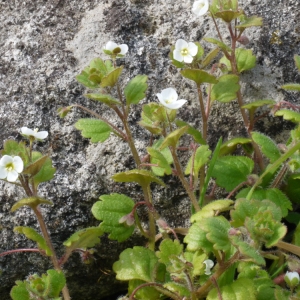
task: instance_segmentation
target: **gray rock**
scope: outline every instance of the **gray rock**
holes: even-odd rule
[[[127,145],[113,137],[103,144],[92,144],[81,136],[73,125],[78,119],[88,115],[76,109],[64,120],[59,119],[56,113],[57,107],[78,103],[84,105],[118,124],[113,114],[103,107],[84,98],[85,89],[75,80],[75,76],[95,57],[103,57],[102,48],[108,40],[129,44],[129,54],[121,61],[125,66],[123,85],[136,74],[146,74],[149,78],[149,88],[145,102],[156,101],[155,94],[164,88],[172,86],[181,92],[179,96],[189,101],[189,108],[179,113],[183,119],[199,127],[201,122],[196,112],[195,88],[191,82],[183,79],[175,67],[171,66],[168,56],[171,47],[179,37],[189,41],[197,41],[206,36],[215,36],[215,32],[207,17],[197,18],[191,14],[192,0],[117,0],[48,0],[15,0],[0,2],[1,14],[0,43],[1,47],[0,66],[0,149],[6,139],[22,140],[19,129],[23,126],[48,130],[50,134],[47,142],[38,144],[39,149],[50,154],[57,171],[53,180],[41,186],[40,195],[54,202],[54,207],[42,209],[57,251],[61,255],[63,251],[62,242],[77,230],[100,223],[90,213],[91,206],[100,195],[115,192],[124,193],[138,200],[141,196],[141,190],[135,185],[116,184],[110,178],[114,173],[133,168],[134,164]],[[254,14],[264,17],[264,27],[251,30],[247,33],[250,40],[248,47],[257,55],[257,67],[243,76],[243,89],[246,102],[261,99],[285,100],[297,103],[297,94],[283,92],[280,88],[283,83],[299,81],[299,75],[294,67],[293,54],[299,54],[299,32],[300,2],[296,0],[245,0],[240,2],[250,16]],[[124,285],[115,282],[111,266],[122,250],[134,244],[145,244],[140,236],[136,235],[126,243],[119,244],[104,237],[99,247],[95,263],[86,267],[75,253],[64,267],[73,300],[102,299],[123,289]],[[14,202],[25,196],[19,188],[0,182],[0,252],[11,249],[36,247],[23,236],[13,233],[13,227],[23,225],[37,227],[35,217],[29,209],[24,208],[10,214],[10,209]],[[28,274],[45,272],[50,266],[47,259],[37,254],[25,254],[21,253],[0,258],[0,267],[3,272],[0,278],[0,299],[9,299],[9,292],[15,280],[24,280]],[[154,197],[158,210],[169,222],[171,226],[188,226],[189,207],[182,188],[167,190],[155,187]],[[245,133],[241,118],[236,114],[237,104],[231,103],[227,105],[215,105],[210,120],[209,141],[213,146],[221,135],[225,139]],[[149,134],[135,124],[140,119],[140,105],[131,114],[131,123],[139,154],[144,156]],[[270,116],[266,123],[260,123],[267,133],[280,140],[290,125]],[[177,178],[168,178],[168,183],[172,186],[178,185]],[[204,43],[206,50],[211,47],[208,43]]]

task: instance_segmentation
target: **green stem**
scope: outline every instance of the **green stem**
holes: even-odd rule
[[[190,189],[189,184],[186,180],[183,173],[182,168],[180,164],[179,160],[176,153],[176,149],[174,147],[170,147],[171,152],[173,159],[174,165],[177,172],[177,174],[190,199],[196,211],[199,211],[200,209],[199,205],[195,196],[192,190]]]
[[[47,228],[42,215],[38,207],[33,207],[35,208],[32,208],[36,216],[41,229],[43,235],[47,245],[51,250],[52,252],[52,256],[50,257],[53,265],[56,270],[62,272],[62,270],[59,264],[56,254],[49,235]],[[65,285],[62,291],[63,295],[65,300],[69,300],[71,299],[69,293],[67,286],[68,285]]]
[[[197,88],[199,103],[201,111],[202,119],[202,136],[205,141],[206,141],[207,137],[207,118],[206,114],[205,109],[203,98],[201,87],[202,86],[198,85]]]
[[[269,173],[273,172],[285,161],[293,155],[296,151],[300,149],[300,143],[299,141],[296,145],[291,148],[283,155],[272,164],[271,166],[267,167],[263,174],[262,174],[253,186],[249,192],[246,198],[248,200],[250,200],[254,191],[258,186],[261,182],[264,177]]]

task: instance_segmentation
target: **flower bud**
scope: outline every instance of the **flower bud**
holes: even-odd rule
[[[243,35],[237,40],[237,41],[243,45],[247,45],[249,42],[249,40],[247,36]]]
[[[133,213],[132,212],[120,218],[119,221],[120,225],[122,223],[126,223],[126,225],[131,226],[133,225],[135,221]]]
[[[284,279],[287,285],[291,288],[295,288],[299,283],[299,274],[296,272],[286,272],[286,276],[285,274]]]

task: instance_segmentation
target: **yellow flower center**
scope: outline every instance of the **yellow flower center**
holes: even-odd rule
[[[200,3],[199,5],[199,9],[202,9],[205,5],[206,4]]]
[[[188,55],[188,50],[189,49],[185,48],[181,50],[181,55],[184,56]]]
[[[172,98],[166,100],[165,102],[166,104],[170,104],[170,103],[174,102],[174,97],[170,97]]]
[[[14,166],[13,163],[8,163],[6,166],[6,170],[9,172],[13,171],[14,170]]]

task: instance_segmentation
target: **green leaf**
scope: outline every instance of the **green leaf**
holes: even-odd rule
[[[232,75],[224,75],[219,78],[219,82],[217,84],[213,85],[211,92],[211,99],[212,101],[216,100],[223,103],[229,102],[233,100],[237,97],[236,95],[240,88],[239,81],[239,77],[231,74]]]
[[[265,260],[260,254],[258,250],[250,246],[249,243],[243,242],[245,241],[240,240],[238,236],[231,236],[230,239],[233,244],[239,251],[241,255],[248,258],[247,260],[251,261],[258,265],[265,266],[266,264]]]
[[[51,270],[47,270],[47,277],[43,274],[42,276],[45,282],[45,287],[44,296],[48,298],[54,298],[59,297],[61,291],[65,285],[66,284],[66,280],[64,275],[62,271]]]
[[[123,66],[120,66],[109,73],[104,77],[102,78],[101,82],[101,86],[102,88],[107,87],[114,87],[118,80],[120,75],[121,75],[123,68]]]
[[[84,85],[85,87],[93,89],[97,88],[99,85],[98,83],[93,81],[89,78],[90,76],[88,72],[84,70],[80,74],[76,76],[76,80],[80,83]]]
[[[145,286],[147,287],[140,288],[135,294],[135,299],[142,300],[155,300],[160,299],[161,293],[158,292],[155,288],[150,286]],[[128,294],[131,295],[134,290],[141,285],[145,283],[145,281],[139,280],[130,280],[128,286]]]
[[[238,8],[238,0],[222,0],[222,7],[220,7],[220,0],[212,0],[212,2],[210,6],[210,11],[214,14],[217,12],[224,10],[231,10],[236,11]]]
[[[145,98],[145,93],[148,87],[147,82],[148,77],[145,75],[138,75],[132,79],[126,86],[124,90],[124,92],[126,99],[126,103],[127,105],[134,104],[138,104],[140,100],[141,100]]]
[[[181,120],[175,120],[175,122],[176,126],[181,127],[189,126],[188,127],[187,134],[191,135],[197,143],[204,145],[206,144],[206,141],[203,139],[202,134],[202,133],[193,127],[191,126],[187,123]]]
[[[227,220],[222,216],[217,216],[219,217],[212,217],[204,219],[201,222],[197,223],[201,229],[207,233],[206,236],[209,241],[213,244],[213,248],[216,250],[229,251],[231,247],[231,244],[229,238],[228,232],[231,226],[230,225],[229,221]]]
[[[12,140],[7,140],[4,144],[4,149],[0,151],[2,155],[16,156],[20,156],[23,161],[25,167],[28,164],[29,160],[28,152],[27,151],[25,142],[23,142],[17,143],[16,141]]]
[[[284,85],[281,87],[286,90],[299,91],[300,91],[300,84],[297,84],[292,83]]]
[[[253,281],[247,278],[239,278],[231,284],[226,286],[221,287],[221,296],[223,300],[257,300],[256,297],[256,292]],[[218,299],[218,292],[216,288],[213,288],[209,293],[207,297],[207,300],[214,300]]]
[[[250,175],[253,169],[254,165],[253,161],[250,158],[241,156],[226,156],[218,158],[218,159],[212,172],[212,177],[216,177],[216,183],[220,186],[224,188],[228,192],[232,191],[238,185],[247,180],[248,175]]]
[[[216,212],[221,212],[229,210],[230,206],[234,203],[234,201],[227,199],[224,199],[220,200],[216,200],[211,202],[203,207],[202,209],[191,216],[191,223],[199,221],[200,222],[205,218],[213,217],[214,216]]]
[[[231,52],[231,48],[225,44],[221,41],[213,38],[206,37],[202,39],[208,42],[216,45],[224,51],[226,51],[230,53]]]
[[[201,63],[203,68],[204,68],[210,64],[215,58],[219,53],[220,52],[220,48],[218,47],[216,48],[211,50],[202,61],[202,63]]]
[[[163,186],[165,186],[164,182],[160,180],[160,179],[156,177],[150,172],[146,170],[141,170],[133,169],[135,170],[125,171],[127,172],[118,173],[112,176],[112,180],[113,179],[117,182],[135,182],[142,186],[143,187],[147,186],[152,182],[154,182]]]
[[[220,151],[219,156],[222,156],[227,155],[232,153],[236,150],[238,145],[244,145],[249,144],[252,142],[251,139],[247,138],[237,137],[239,138],[234,138],[224,143],[221,147]]]
[[[272,139],[265,135],[258,132],[252,132],[251,136],[254,141],[260,148],[260,149],[265,156],[270,159],[270,163],[274,163],[281,155],[280,151],[275,143]]]
[[[209,160],[211,153],[212,153],[208,145],[203,145],[199,147],[198,147],[194,156],[194,163],[193,160],[193,155],[189,160],[187,166],[185,170],[185,175],[189,175],[191,171],[192,165],[193,162],[193,175],[196,180],[198,177],[199,172],[202,166],[204,166]]]
[[[30,164],[25,167],[22,173],[24,174],[28,174],[32,175],[29,177],[32,177],[36,175],[41,169],[44,164],[49,157],[46,155],[44,155],[34,161]]]
[[[273,107],[276,102],[276,101],[270,99],[266,99],[264,100],[259,100],[252,102],[248,104],[243,105],[242,108],[247,109],[252,112],[253,111],[254,113],[256,109],[266,105],[269,107]]]
[[[281,287],[277,286],[276,285],[275,292],[275,299],[278,300],[288,300],[286,299],[290,300],[291,298],[290,299],[291,294],[291,291],[286,290]]]
[[[278,110],[275,114],[275,116],[281,116],[286,120],[291,121],[297,123],[299,123],[300,121],[300,113],[293,111],[285,109],[281,109],[283,110]]]
[[[178,256],[182,255],[183,251],[183,245],[177,240],[171,241],[173,240],[168,239],[164,239],[159,246],[159,251],[156,252],[156,256],[159,258],[159,261],[167,266],[172,264],[172,257],[174,256]]]
[[[182,127],[170,133],[164,140],[160,148],[160,149],[164,149],[166,147],[170,146],[175,148],[176,147],[179,140],[181,136],[187,132],[188,128],[188,126],[184,126],[186,127]]]
[[[33,180],[36,187],[41,183],[44,182],[51,180],[54,177],[56,170],[57,169],[52,166],[52,160],[48,157],[47,157],[44,162],[37,174],[33,176]],[[32,154],[32,160],[35,161],[39,159],[43,155],[39,152],[33,151]]]
[[[19,226],[14,228],[14,232],[21,233],[19,234],[24,234],[28,239],[32,240],[37,243],[39,249],[44,250],[47,256],[52,256],[53,254],[51,250],[47,245],[45,239],[38,233],[33,229],[29,227],[28,227]]]
[[[295,64],[299,71],[300,71],[300,56],[298,55],[294,55]]]
[[[299,178],[295,178],[292,174],[287,180],[287,184],[285,188],[284,187],[284,191],[292,202],[299,204],[300,202],[300,180]]]
[[[163,176],[164,174],[169,175],[171,175],[172,171],[170,164],[165,157],[162,152],[148,146],[147,151],[151,157],[151,164],[156,164],[158,165],[158,169],[157,167],[152,167],[153,173],[159,176]],[[165,148],[161,151],[167,150],[171,151],[167,148]]]
[[[164,284],[164,287],[172,292],[176,294],[178,294],[182,297],[184,297],[181,299],[188,299],[191,293],[187,287],[183,284],[182,284],[175,282],[168,282]]]
[[[199,61],[202,57],[204,54],[204,49],[200,43],[198,42],[194,42],[197,46],[198,47],[198,51],[195,57],[194,58],[195,61]]]
[[[211,83],[215,84],[219,81],[214,76],[202,70],[198,69],[185,69],[180,71],[183,77],[187,78],[193,81],[199,86],[203,83]]]
[[[38,205],[43,204],[49,205],[53,205],[54,204],[50,201],[39,197],[28,197],[30,198],[25,198],[20,200],[13,205],[11,209],[11,212],[13,212],[20,208],[20,207],[27,206],[28,206],[32,208],[36,208]]]
[[[215,17],[220,18],[224,21],[228,23],[229,23],[233,20],[236,19],[243,14],[243,11],[241,9],[240,11],[224,10],[225,11],[220,11],[215,13]]]
[[[249,27],[258,26],[262,26],[263,24],[263,19],[260,17],[254,16],[250,16],[252,17],[247,18],[246,17],[244,21],[242,21],[244,22],[240,24],[235,26],[236,28],[240,28],[244,29]]]
[[[129,214],[132,210],[134,206],[134,201],[130,198],[124,195],[120,194],[112,193],[114,194],[100,196],[100,201],[95,202],[92,208],[92,213],[97,220],[103,221],[100,225],[101,230],[105,232],[109,233],[109,238],[120,242],[124,241],[130,237],[133,232],[135,227],[119,222],[121,218]]]
[[[204,252],[209,253],[213,251],[213,244],[208,240],[206,236],[206,232],[200,227],[200,223],[198,222],[193,224],[192,225],[188,230],[188,234],[185,236],[184,241],[187,245],[187,250],[190,251],[194,252],[199,250],[203,250]]]
[[[121,104],[118,100],[107,94],[89,93],[91,94],[85,94],[84,96],[90,99],[92,99],[103,103],[109,106],[117,105],[121,105]]]
[[[112,131],[110,126],[103,121],[102,120],[94,119],[81,119],[76,122],[75,126],[77,129],[82,131],[82,136],[86,138],[90,138],[93,143],[99,142],[103,142],[109,138],[111,131]]]
[[[14,300],[31,300],[30,294],[29,293],[27,289],[26,283],[18,280],[17,282],[16,280],[16,284],[12,289],[10,293],[11,298]]]
[[[294,232],[293,238],[293,242],[292,243],[297,246],[300,246],[300,225],[299,221],[300,221],[298,218],[298,224]],[[299,218],[299,213],[298,216]]]
[[[120,255],[120,259],[113,264],[113,269],[117,274],[116,279],[125,281],[138,279],[147,282],[152,282],[154,278],[154,272],[157,267],[158,263],[158,259],[153,251],[143,247],[139,246],[134,246],[136,247],[125,249]]]
[[[84,249],[94,247],[95,245],[100,243],[99,237],[104,234],[103,233],[102,229],[98,227],[90,227],[78,231],[76,232],[67,239],[67,240],[62,244],[68,248],[66,251],[71,252],[77,248],[82,248]]]

